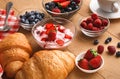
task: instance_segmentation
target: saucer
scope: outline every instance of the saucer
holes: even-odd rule
[[[106,18],[112,19],[116,19],[120,18],[120,7],[118,11],[119,12],[106,12],[101,9],[100,8],[98,3],[97,0],[91,0],[90,5],[89,6],[91,11],[94,13],[98,14],[98,15],[103,17]]]

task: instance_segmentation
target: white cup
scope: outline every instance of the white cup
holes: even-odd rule
[[[120,8],[120,0],[98,0],[98,3],[101,9],[106,12],[117,12]]]

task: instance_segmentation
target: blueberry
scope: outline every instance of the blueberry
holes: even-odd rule
[[[35,21],[36,24],[39,20],[40,19],[38,19],[33,20]]]
[[[72,9],[71,7],[67,7],[67,11],[69,12],[73,10]]]
[[[26,18],[25,23],[28,24],[29,24],[29,22]]]
[[[23,23],[25,23],[25,19],[23,18],[22,18],[19,20]]]
[[[96,45],[100,42],[98,40],[94,40],[93,44]]]
[[[47,4],[45,4],[45,8],[48,10],[50,10],[50,6]]]
[[[120,57],[120,51],[117,51],[116,53],[116,57]]]
[[[105,44],[107,44],[113,40],[111,39],[113,38],[109,37],[105,40]]]
[[[120,42],[118,42],[117,45],[118,48],[120,48]]]
[[[31,15],[28,19],[30,21],[34,21],[35,17],[35,15]]]
[[[43,13],[41,13],[42,18],[44,18],[45,14]]]

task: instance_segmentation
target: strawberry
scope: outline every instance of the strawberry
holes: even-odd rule
[[[72,39],[73,38],[69,35],[65,34],[64,38],[68,39]]]
[[[92,13],[91,18],[94,20],[98,19],[98,15],[97,14],[93,14]]]
[[[53,0],[53,2],[59,2],[60,3],[65,1],[67,0]]]
[[[60,40],[56,40],[56,43],[61,46],[65,45],[64,44],[64,41],[59,39]]]
[[[41,41],[47,41],[47,38],[42,38]]]
[[[102,60],[100,55],[97,55],[97,56],[90,60],[89,63],[90,66],[95,69],[99,67],[100,67]]]
[[[95,50],[91,49],[87,50],[87,51],[84,57],[86,59],[89,61],[90,60],[96,56],[97,56],[97,52]]]
[[[48,29],[49,29],[55,25],[52,23],[47,23],[46,25],[45,23],[45,28]]]
[[[101,19],[96,19],[93,24],[97,27],[101,27],[102,23]]]
[[[70,1],[65,1],[59,4],[63,7],[61,8],[66,8],[70,3]]]
[[[83,21],[80,25],[84,28],[86,29],[87,27],[87,23]]]
[[[40,36],[47,33],[45,31],[44,32],[43,30],[41,33],[40,31]]]
[[[1,8],[0,13],[1,15],[5,15],[6,14],[6,10],[2,9]]]
[[[84,69],[89,70],[89,64],[87,59],[80,59],[78,62],[78,66]]]
[[[54,8],[53,7],[52,12],[61,13],[61,10],[58,8]]]
[[[65,30],[66,29],[61,27],[61,26],[58,26],[58,31],[62,32],[63,34]]]
[[[112,55],[115,54],[116,50],[114,46],[108,46],[107,49],[108,49],[108,53]]]
[[[107,26],[108,25],[108,21],[105,19],[102,20],[102,25],[105,26]]]
[[[48,41],[54,41],[56,38],[56,32],[52,31],[50,31],[48,35]]]
[[[100,54],[102,54],[104,50],[104,46],[103,45],[99,45],[97,48],[97,52]]]
[[[3,72],[1,65],[0,67],[0,73]]]

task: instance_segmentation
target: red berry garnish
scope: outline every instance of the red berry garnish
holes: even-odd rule
[[[61,46],[65,45],[64,44],[64,41],[59,39],[60,40],[56,40],[56,43]]]
[[[102,20],[102,25],[105,26],[107,26],[108,25],[108,21],[105,19]]]
[[[87,29],[92,30],[94,26],[93,25],[92,23],[89,23],[87,27]]]
[[[93,19],[90,17],[91,18],[87,18],[86,22],[88,23],[86,24],[91,23],[93,22]]]
[[[54,41],[56,38],[56,32],[52,31],[54,32],[50,31],[52,32],[49,32],[48,37],[48,41]]]
[[[64,38],[68,39],[72,39],[73,38],[69,35],[67,34],[66,33]]]
[[[99,45],[97,48],[97,52],[100,54],[102,54],[104,50],[104,46],[103,45]]]
[[[47,23],[45,26],[46,29],[49,29],[54,26],[53,23]]]
[[[87,28],[87,23],[86,22],[82,22],[80,25],[84,28]]]
[[[61,8],[66,8],[70,3],[70,1],[65,1],[59,4],[63,7]]]
[[[94,21],[94,25],[97,27],[101,27],[102,23],[101,19],[97,19]]]

